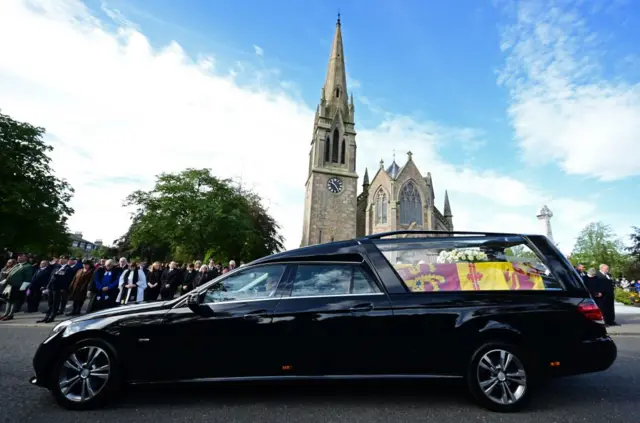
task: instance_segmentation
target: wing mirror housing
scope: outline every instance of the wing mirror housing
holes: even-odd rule
[[[213,312],[210,307],[203,303],[204,297],[204,293],[194,292],[187,295],[187,304],[191,311],[200,316],[205,317],[209,317],[213,316]]]

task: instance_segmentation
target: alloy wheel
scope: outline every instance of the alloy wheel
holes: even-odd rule
[[[506,405],[515,404],[524,396],[527,389],[527,377],[525,369],[520,360],[512,353],[508,351],[500,349],[495,349],[489,351],[484,354],[478,363],[477,374],[477,381],[480,388],[486,397],[495,403],[502,405]]]
[[[106,385],[109,379],[111,372],[111,361],[106,351],[98,346],[84,346],[71,353],[63,363],[59,373],[58,384],[62,395],[69,400],[76,403],[83,403],[95,398]]]

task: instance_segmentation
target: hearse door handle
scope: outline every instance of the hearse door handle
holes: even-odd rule
[[[267,312],[266,310],[256,310],[258,311],[253,311],[248,313],[244,315],[244,319],[247,320],[258,320],[266,316]]]
[[[364,304],[360,304],[350,308],[351,313],[352,312],[366,312],[370,311],[374,309],[374,305],[371,303],[366,303]]]

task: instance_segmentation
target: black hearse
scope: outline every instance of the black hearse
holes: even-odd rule
[[[77,317],[58,324],[37,350],[33,361],[35,374],[30,383],[49,389],[62,406],[73,409],[96,407],[116,395],[122,384],[195,381],[234,381],[341,378],[442,378],[463,380],[480,405],[495,411],[516,411],[525,404],[538,382],[551,377],[601,371],[610,367],[616,358],[616,347],[605,328],[602,315],[577,274],[565,257],[545,237],[512,234],[411,231],[397,231],[351,240],[306,247],[262,258],[213,280],[190,293],[170,301],[128,305]],[[177,356],[194,358],[178,362]]]

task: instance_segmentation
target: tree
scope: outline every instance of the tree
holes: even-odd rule
[[[123,246],[127,241],[131,251],[150,259],[164,259],[162,253],[182,261],[208,256],[220,260],[232,259],[249,261],[284,249],[282,236],[278,234],[280,227],[263,206],[259,195],[240,186],[236,186],[229,180],[221,180],[212,175],[208,169],[189,169],[177,174],[162,174],[158,176],[154,189],[148,192],[136,191],[127,197],[124,205],[136,207],[130,231],[121,240]]]
[[[571,256],[572,258],[588,267],[593,267],[597,268],[600,264],[608,264],[611,268],[612,273],[616,276],[619,276],[625,266],[625,258],[623,252],[623,246],[620,240],[613,231],[610,226],[600,222],[593,222],[588,225],[582,230],[577,239]]]
[[[74,191],[68,183],[55,177],[50,166],[51,159],[47,154],[54,149],[42,141],[46,129],[32,126],[28,123],[16,121],[0,112],[0,200],[0,246],[12,251],[23,250],[38,254],[50,254],[67,250],[70,242],[66,222],[74,210],[68,205]]]
[[[626,249],[630,254],[636,261],[640,262],[640,227],[633,226],[632,228],[633,232],[629,235],[632,245]]]

